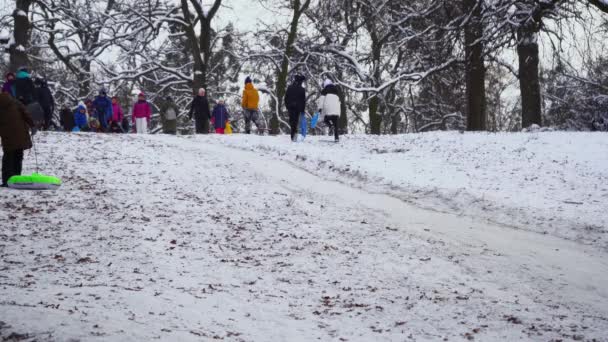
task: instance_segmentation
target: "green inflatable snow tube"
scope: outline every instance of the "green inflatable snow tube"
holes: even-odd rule
[[[61,181],[59,178],[51,176],[34,173],[30,175],[20,175],[11,177],[8,181],[9,188],[17,189],[32,190],[55,190],[61,186]]]

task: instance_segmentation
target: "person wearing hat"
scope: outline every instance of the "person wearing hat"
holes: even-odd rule
[[[211,118],[211,115],[208,100],[206,96],[206,91],[203,87],[198,90],[198,95],[194,97],[190,109],[189,114],[189,118],[195,120],[195,128],[197,134],[208,134],[209,130],[208,123]]]
[[[142,91],[138,96],[138,100],[135,104],[133,108],[132,115],[132,120],[136,130],[137,134],[144,134],[148,133],[148,127],[150,123],[151,115],[151,106],[146,100],[145,94]]]
[[[160,112],[163,130],[163,133],[166,134],[176,135],[177,131],[177,117],[179,111],[176,104],[171,96],[167,96],[160,106]]]
[[[258,121],[259,115],[259,92],[253,85],[251,78],[247,77],[245,81],[245,88],[243,91],[242,100],[242,104],[243,114],[245,121],[245,130],[246,134],[250,134],[251,130],[251,122],[253,121],[258,129],[259,131],[259,125]]]
[[[15,86],[15,97],[20,101],[26,106],[30,105],[36,101],[36,91],[35,86],[32,80],[28,68],[23,67],[18,70],[16,75]]]
[[[338,121],[341,111],[341,105],[339,89],[335,86],[331,80],[328,79],[324,81],[323,88],[320,99],[319,98],[318,110],[324,117],[324,121],[334,132],[335,142],[339,142],[339,136]]]
[[[34,123],[30,115],[22,103],[15,100],[9,93],[0,93],[0,137],[2,144],[3,153],[2,160],[2,187],[7,187],[8,180],[13,176],[21,174],[24,151],[32,147],[32,142],[30,134],[30,129],[34,127]]]
[[[291,131],[291,138],[293,142],[297,142],[297,130],[300,117],[305,111],[306,107],[306,91],[303,85],[306,79],[303,75],[296,75],[292,84],[287,89],[284,99],[285,105],[289,113],[289,120]]]
[[[44,122],[43,129],[48,130],[52,124],[53,115],[55,108],[55,102],[51,90],[49,89],[47,81],[42,78],[37,77],[35,81],[36,89],[36,97],[38,102],[41,106],[43,110],[44,114]]]
[[[107,95],[107,91],[104,89],[100,89],[98,97],[97,95],[92,104],[95,109],[95,112],[100,125],[102,131],[107,131],[111,120],[113,115],[113,111],[112,102]]]
[[[6,79],[3,85],[2,90],[3,93],[7,93],[12,96],[15,97],[15,74],[11,72],[10,72],[6,74]]]

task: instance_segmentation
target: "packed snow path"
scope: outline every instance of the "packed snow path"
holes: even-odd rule
[[[81,134],[49,134],[37,138],[41,169],[61,175],[65,184],[58,192],[34,192],[0,191],[0,337],[8,340],[67,341],[195,341],[219,339],[230,341],[288,341],[521,340],[608,340],[608,258],[604,249],[556,237],[480,222],[472,218],[416,208],[397,199],[319,178],[293,165],[267,155],[225,147],[226,137],[196,137],[124,136]],[[33,157],[29,157],[26,169],[32,169]]]

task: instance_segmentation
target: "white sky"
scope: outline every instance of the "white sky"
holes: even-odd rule
[[[279,10],[274,6],[264,6],[260,0],[224,0],[220,9],[217,15],[217,21],[215,25],[222,26],[226,25],[228,22],[232,22],[239,31],[247,31],[255,29],[260,22],[268,24],[286,23],[289,19],[289,14]],[[209,6],[214,1],[202,0],[203,6]]]

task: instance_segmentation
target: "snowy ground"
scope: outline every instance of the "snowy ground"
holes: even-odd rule
[[[38,137],[39,162],[44,170],[61,176],[66,184],[55,193],[0,190],[0,339],[50,341],[189,341],[212,340],[241,341],[273,341],[536,340],[608,340],[608,261],[605,243],[606,213],[599,208],[606,203],[606,136],[555,133],[551,135],[479,135],[435,134],[388,138],[349,137],[338,146],[325,143],[323,137],[292,146],[285,137],[180,137],[74,134],[51,134]],[[530,205],[534,212],[519,213],[516,208]],[[521,174],[537,177],[536,182],[519,178]],[[558,206],[552,222],[546,214]],[[490,191],[477,202],[469,199]],[[34,158],[28,157],[27,166],[31,171]],[[545,223],[547,228],[535,227],[534,222]],[[465,180],[467,172],[477,182]],[[528,214],[528,224],[518,214]],[[575,148],[583,140],[584,148]]]

